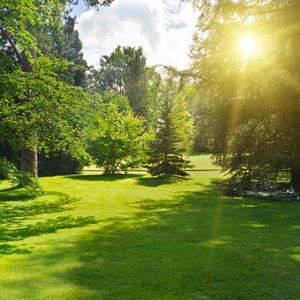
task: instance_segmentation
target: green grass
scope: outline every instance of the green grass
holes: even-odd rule
[[[191,161],[194,166],[194,170],[199,170],[203,171],[208,170],[220,170],[220,167],[213,165],[211,158],[211,156],[207,154],[201,154],[203,155],[199,155],[195,156],[193,155],[186,158]]]
[[[213,164],[209,154],[205,154],[205,153],[201,155],[196,155],[186,156],[185,158],[190,161],[191,161],[192,165],[194,166],[192,170],[195,171],[199,170],[203,171],[212,170],[220,170],[220,167],[218,167],[214,165]],[[97,168],[97,166],[95,165],[92,165],[84,167],[84,171],[98,171],[102,170],[101,168]],[[141,170],[146,171],[146,169],[141,168]]]
[[[299,299],[300,241],[300,203],[225,197],[215,189],[213,182],[222,178],[218,171],[193,171],[190,179],[171,184],[150,178],[147,174],[135,173],[127,175],[103,176],[98,173],[85,173],[77,175],[46,177],[40,179],[45,191],[42,197],[29,200],[22,189],[12,189],[5,180],[0,183],[0,299],[173,299]]]

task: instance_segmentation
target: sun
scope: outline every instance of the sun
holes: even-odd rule
[[[240,38],[239,43],[239,49],[242,53],[244,57],[244,58],[248,58],[254,55],[257,50],[257,42],[255,38],[252,36],[248,35]]]
[[[254,51],[256,47],[256,40],[251,36],[245,36],[241,38],[240,41],[241,48],[242,48],[247,51]]]

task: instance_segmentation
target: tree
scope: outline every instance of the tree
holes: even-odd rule
[[[48,26],[37,33],[36,37],[41,53],[46,56],[54,59],[57,58],[68,61],[71,63],[65,71],[59,73],[59,79],[71,85],[85,88],[85,86],[87,63],[83,58],[82,47],[82,43],[79,37],[79,32],[74,29],[76,20],[76,18],[68,15],[68,12],[58,14],[57,19],[62,21],[61,22],[60,26]]]
[[[34,35],[35,31],[42,27],[42,24],[47,21],[51,23],[53,18],[47,9],[56,11],[62,4],[55,1],[49,1],[48,6],[44,6],[40,2],[38,6],[34,1],[28,1],[27,3],[11,1],[0,2],[0,10],[1,14],[0,27],[2,34],[10,44],[18,61],[22,67],[22,71],[26,73],[32,73],[33,71],[32,63],[36,57],[36,52],[38,49],[35,42]],[[37,178],[37,146],[31,145],[31,146],[23,148],[21,158],[21,170],[29,172]],[[29,137],[24,135],[24,139],[31,140],[36,140],[36,136],[35,132],[31,132]],[[27,110],[25,114],[28,122],[31,122],[30,117],[30,112]],[[26,97],[28,102],[32,96],[27,93]],[[18,94],[18,98],[22,98],[22,96]]]
[[[148,76],[148,69],[146,65],[146,59],[143,53],[142,46],[136,49],[129,47],[124,47],[123,49],[125,57],[127,57],[127,65],[128,69],[125,75],[124,86],[125,92],[125,96],[127,96],[130,105],[134,111],[135,115],[142,116],[148,118],[149,105],[148,92],[149,83]]]
[[[210,141],[216,163],[236,178],[246,182],[256,181],[263,182],[275,181],[281,170],[288,170],[291,175],[291,184],[300,185],[300,124],[298,116],[300,112],[300,100],[299,87],[294,83],[299,81],[300,31],[297,25],[300,18],[300,1],[261,1],[248,0],[246,1],[198,1],[201,11],[193,46],[190,51],[193,63],[192,71],[199,87],[205,97],[209,96],[209,101],[202,99],[207,120],[205,124],[210,128]]]
[[[140,117],[136,117],[132,114],[132,110],[120,112],[118,105],[111,103],[101,103],[98,114],[95,118],[95,122],[89,128],[90,138],[89,145],[87,150],[95,161],[98,167],[104,167],[105,173],[114,175],[118,170],[122,170],[126,171],[138,166],[144,161],[146,144],[148,136],[143,125],[143,119]]]
[[[74,117],[76,109],[70,111],[70,105],[75,105],[74,101],[81,93],[78,89],[73,89],[55,79],[53,67],[62,70],[63,63],[58,63],[56,59],[52,62],[40,56],[41,52],[36,42],[36,36],[39,31],[47,32],[47,28],[60,23],[61,19],[57,18],[63,12],[67,1],[54,0],[37,2],[33,0],[25,1],[10,1],[0,1],[0,26],[1,34],[13,51],[12,57],[16,64],[22,65],[22,70],[3,73],[1,78],[2,92],[1,97],[2,105],[0,113],[0,118],[5,127],[4,133],[11,132],[18,133],[23,143],[21,162],[21,169],[31,173],[37,178],[37,146],[40,137],[37,135],[37,131],[49,133],[49,127],[53,128],[55,133],[61,132],[66,137],[67,128],[71,129],[76,122]],[[113,1],[85,1],[89,5],[108,5]],[[24,125],[24,132],[20,133],[20,125]],[[69,112],[69,118],[62,114]],[[61,142],[62,137],[55,139]],[[34,61],[38,54],[39,60]],[[14,89],[10,95],[11,86]],[[54,114],[53,108],[58,109]],[[15,106],[15,110],[10,109]],[[71,121],[69,125],[67,119]]]
[[[102,95],[106,92],[110,92],[114,95],[121,94],[127,97],[130,105],[135,115],[142,116],[148,120],[151,118],[150,107],[150,98],[149,94],[150,84],[150,75],[151,73],[153,78],[153,68],[147,67],[145,58],[142,47],[137,48],[127,47],[122,47],[118,46],[111,54],[110,56],[102,56],[100,59],[100,71],[93,70],[90,76],[90,91],[94,93],[96,92]]]
[[[100,6],[108,6],[115,0],[84,0],[84,3],[88,6],[90,6],[98,8]],[[72,0],[72,3],[73,1],[76,6],[78,4],[78,0]]]
[[[2,89],[0,95],[1,105],[0,103],[1,134],[2,138],[14,136],[14,138],[18,137],[19,148],[33,149],[38,143],[42,148],[61,147],[62,149],[72,140],[77,140],[82,132],[81,123],[84,117],[84,109],[87,109],[85,102],[86,97],[80,88],[69,86],[63,82],[56,80],[56,74],[50,70],[64,67],[62,63],[57,61],[55,63],[44,58],[40,58],[33,62],[34,73],[27,73],[19,70],[9,73],[2,73],[0,77]]]
[[[37,41],[41,50],[42,54],[53,59],[59,58],[71,62],[65,70],[57,72],[57,79],[73,86],[79,86],[85,89],[87,62],[83,59],[82,44],[79,38],[79,34],[77,30],[74,30],[75,22],[75,18],[68,15],[68,11],[56,17],[58,18],[62,18],[62,23],[57,29],[57,26],[49,26],[41,31],[37,35]],[[49,148],[46,152],[41,150],[38,156],[39,176],[44,176],[75,173],[82,169],[84,165],[87,161],[83,153],[75,156],[74,158],[74,149],[70,149],[71,145],[58,149],[50,145]]]
[[[188,135],[191,125],[187,111],[185,107],[184,99],[182,93],[178,92],[178,87],[171,77],[162,84],[160,92],[160,98],[159,100],[161,104],[160,111],[160,115],[154,140],[150,145],[148,165],[147,168],[152,176],[164,174],[186,176],[189,174],[182,170],[182,169],[189,166],[189,162],[183,159],[182,155],[183,151],[186,151],[186,142],[188,139]]]

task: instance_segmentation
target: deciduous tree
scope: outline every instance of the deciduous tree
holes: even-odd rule
[[[111,102],[107,103],[101,103],[98,113],[95,117],[94,123],[89,127],[90,138],[89,145],[87,150],[90,154],[98,167],[104,167],[106,174],[114,174],[119,170],[126,171],[142,164],[145,158],[145,150],[148,138],[148,134],[146,133],[142,118],[134,116],[131,110],[120,112],[118,105]]]
[[[17,65],[22,66],[21,70],[1,73],[1,108],[0,112],[1,126],[4,130],[0,134],[14,133],[19,135],[23,145],[21,164],[21,169],[31,173],[37,178],[37,143],[45,147],[45,139],[51,140],[56,133],[56,138],[51,141],[62,142],[63,138],[74,132],[74,125],[79,123],[76,114],[76,107],[82,103],[80,99],[84,98],[80,90],[73,88],[58,80],[54,69],[64,69],[67,65],[56,60],[52,61],[42,57],[37,41],[38,31],[47,32],[47,27],[53,29],[54,25],[60,26],[61,22],[60,17],[65,9],[66,1],[53,0],[47,1],[16,1],[12,0],[6,1],[0,0],[0,27],[2,39],[9,43],[13,59]],[[108,5],[113,1],[85,1],[89,5]],[[53,134],[46,136],[45,132]],[[39,59],[35,60],[38,55]]]
[[[153,117],[152,108],[149,103],[153,104],[151,92],[155,91],[153,90],[151,84],[156,85],[158,81],[156,80],[155,73],[153,68],[147,67],[146,62],[146,57],[144,56],[142,47],[137,48],[129,47],[122,47],[118,46],[109,56],[102,56],[100,59],[100,67],[99,71],[93,70],[90,75],[90,84],[89,88],[92,93],[96,92],[102,95],[106,92],[110,92],[114,95],[121,94],[127,97],[130,105],[133,111],[136,116],[143,116],[150,124]]]

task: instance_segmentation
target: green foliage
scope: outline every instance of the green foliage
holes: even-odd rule
[[[88,156],[83,153],[79,154],[79,152],[76,156],[69,150],[57,150],[55,151],[51,151],[47,154],[43,151],[40,152],[38,156],[38,161],[39,171],[38,169],[39,176],[49,176],[58,175],[75,174],[81,171],[85,165],[87,165],[89,162]]]
[[[102,56],[100,59],[100,67],[99,71],[95,70],[91,71],[88,77],[89,79],[88,90],[92,93],[98,93],[105,98],[105,93],[108,92],[114,96],[118,95],[122,95],[128,98],[131,107],[135,115],[144,117],[147,121],[147,125],[151,126],[155,117],[157,89],[160,82],[160,77],[154,70],[154,68],[147,67],[145,58],[142,47],[137,48],[127,47],[122,47],[118,46],[109,56]]]
[[[113,95],[113,94],[108,92],[104,92],[102,96],[102,99],[103,103],[110,103],[116,105],[118,108],[118,112],[124,114],[132,113],[132,108],[131,108],[127,97],[126,97],[121,94]]]
[[[25,189],[27,193],[30,197],[37,197],[43,194],[43,189],[38,180],[33,176],[29,173],[20,171],[11,163],[4,158],[0,158],[0,178],[2,178],[10,180],[11,184],[16,187],[20,187],[25,188]]]
[[[199,88],[199,100],[198,127],[197,134],[200,145],[201,139],[209,142],[209,146],[212,150],[217,164],[238,180],[245,181],[271,182],[275,181],[280,171],[285,170],[291,173],[291,182],[296,185],[300,185],[300,124],[298,116],[300,114],[299,89],[294,83],[299,81],[300,71],[298,62],[300,55],[299,49],[300,41],[299,31],[292,30],[299,20],[300,6],[299,1],[202,1],[203,4],[191,53],[193,64],[191,71],[195,74],[195,81]],[[250,50],[241,47],[240,38],[246,35],[250,35],[256,39],[256,48]]]
[[[45,56],[55,59],[59,58],[70,62],[67,68],[62,71],[60,70],[58,74],[59,79],[71,85],[85,87],[85,75],[87,64],[83,58],[82,47],[82,43],[80,40],[78,31],[74,29],[75,25],[75,18],[71,18],[70,16],[65,16],[63,24],[61,24],[57,29],[57,26],[52,27],[48,26],[36,34],[36,38],[39,45],[39,48]],[[63,15],[58,15],[56,19],[62,19]]]
[[[42,57],[33,62],[34,73],[28,73],[17,70],[11,73],[5,72],[0,75],[1,84],[3,88],[0,94],[0,116],[1,122],[0,127],[2,136],[9,135],[13,133],[21,139],[23,146],[32,147],[36,143],[36,139],[24,139],[24,136],[31,136],[33,131],[37,133],[39,142],[42,147],[47,147],[47,145],[56,145],[63,148],[80,133],[80,126],[84,112],[86,97],[80,88],[72,87],[61,81],[57,81],[56,76],[52,69],[57,70],[65,67],[68,63],[57,60],[55,61]]]
[[[8,178],[11,182],[13,186],[26,188],[25,189],[26,191],[30,197],[37,197],[43,194],[43,189],[38,180],[31,174],[27,172],[21,171],[16,170],[18,169],[14,169],[10,171]]]
[[[131,112],[119,112],[119,108],[116,104],[110,103],[102,103],[94,122],[88,129],[90,136],[89,145],[87,150],[95,161],[98,167],[105,167],[105,174],[114,174],[119,170],[127,170],[138,166],[145,160],[145,149],[148,136],[143,125],[143,119],[139,117],[135,117]]]
[[[3,179],[7,179],[8,177],[9,169],[12,168],[13,165],[9,162],[8,162],[6,158],[0,158],[0,178]]]
[[[36,32],[38,32],[45,26],[54,26],[59,24],[57,16],[65,7],[66,1],[51,0],[44,2],[45,1],[25,0],[17,1],[9,0],[7,1],[0,1],[0,13],[1,17],[0,22],[0,28],[2,32],[7,34],[12,40],[16,42],[16,46],[18,47],[18,51],[22,52],[23,50],[34,49],[39,53],[35,37]]]
[[[191,123],[185,105],[183,96],[181,92],[178,92],[178,88],[175,82],[171,79],[167,79],[161,86],[160,95],[160,104],[161,102],[160,115],[154,140],[150,144],[148,165],[147,167],[151,175],[172,174],[183,176],[187,176],[189,174],[181,170],[189,166],[189,162],[182,158],[182,154],[188,150],[189,132],[191,128]]]

